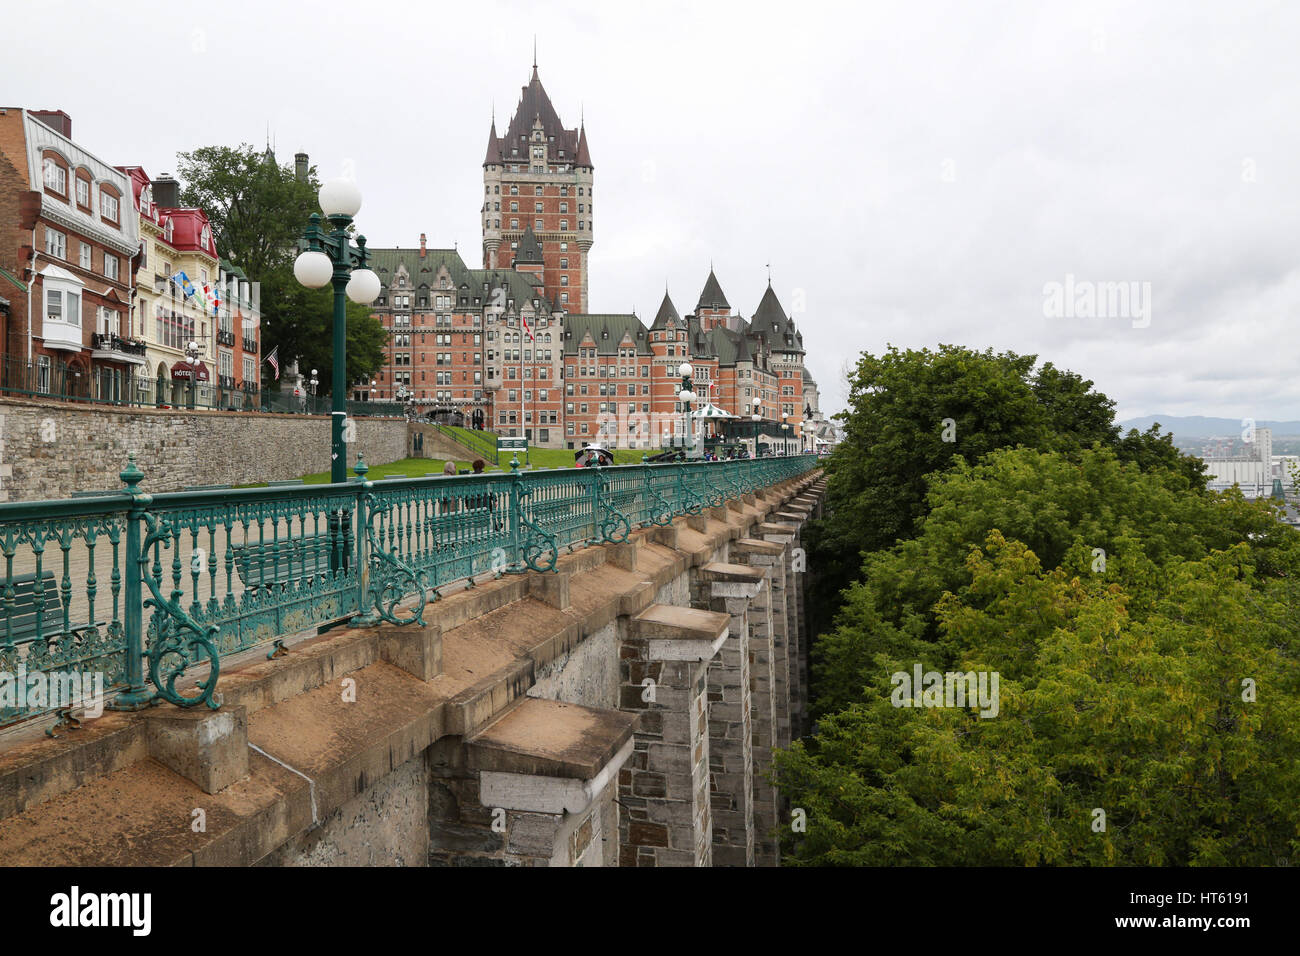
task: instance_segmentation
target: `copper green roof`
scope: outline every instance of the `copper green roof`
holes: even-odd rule
[[[599,355],[613,355],[621,345],[625,336],[630,336],[639,353],[650,354],[647,331],[636,314],[597,314],[575,313],[564,316],[564,355],[574,355],[587,334],[591,334]]]

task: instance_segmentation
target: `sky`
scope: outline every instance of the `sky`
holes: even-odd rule
[[[129,5],[43,0],[42,21],[63,23],[54,70],[48,43],[11,44],[0,71],[8,105],[66,110],[77,142],[111,163],[175,173],[177,152],[207,145],[266,144],[268,133],[282,162],[304,149],[322,178],[351,173],[365,197],[356,222],[372,246],[458,246],[469,266],[480,266],[481,166],[493,109],[502,130],[530,76],[535,36],[539,76],[567,127],[585,119],[600,202],[590,263],[590,311],[635,311],[649,324],[667,286],[682,315],[693,308],[712,264],[733,308],[750,317],[768,281],[798,325],[828,413],[847,403],[846,370],[861,352],[955,344],[1027,353],[1080,373],[1116,401],[1119,418],[1149,414],[1299,419],[1300,252],[1300,3],[1229,2],[729,3],[434,3],[134,2]]]

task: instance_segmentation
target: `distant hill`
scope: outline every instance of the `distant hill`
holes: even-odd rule
[[[1118,423],[1125,433],[1132,428],[1145,432],[1153,423],[1159,422],[1163,432],[1172,432],[1176,441],[1223,436],[1235,436],[1241,433],[1243,427],[1241,419],[1198,416],[1151,415],[1128,419]],[[1274,438],[1282,436],[1300,436],[1300,421],[1257,421],[1255,426],[1271,428]]]

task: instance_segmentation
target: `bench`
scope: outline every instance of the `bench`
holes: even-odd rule
[[[0,642],[12,638],[15,645],[34,641],[39,637],[48,640],[63,634],[63,608],[61,596],[53,570],[45,570],[40,577],[44,602],[38,634],[36,574],[32,573],[14,576],[5,583],[0,583]],[[90,628],[91,623],[69,624],[67,632],[75,634]],[[5,602],[10,586],[13,590],[13,608]]]
[[[255,591],[264,587],[268,589],[294,581],[311,580],[328,575],[331,571],[332,544],[330,533],[318,533],[258,542],[250,541],[229,546],[237,573],[246,588]],[[342,558],[345,568],[349,563],[349,556],[344,545]]]

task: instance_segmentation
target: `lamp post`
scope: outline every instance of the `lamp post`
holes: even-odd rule
[[[313,398],[315,397],[317,388],[319,384],[318,373],[317,369],[313,368],[311,371],[311,377],[309,380],[309,384]]]
[[[691,444],[691,432],[690,421],[691,403],[696,397],[692,387],[692,380],[693,368],[689,362],[683,362],[677,370],[682,379],[681,388],[677,395],[678,399],[683,403],[685,424],[686,442],[687,447]]]
[[[789,447],[788,443],[791,427],[783,414],[782,419],[782,455],[789,455]]]
[[[200,360],[200,349],[197,341],[190,341],[187,345],[185,351],[187,358],[187,362],[190,366],[191,372],[191,396],[190,407],[193,408],[197,406],[197,366]]]
[[[368,257],[364,236],[358,236],[354,247],[347,231],[361,205],[361,194],[354,182],[347,179],[334,179],[321,186],[319,197],[320,205],[329,226],[322,228],[320,214],[311,214],[300,245],[303,250],[295,261],[294,273],[300,283],[311,289],[333,284],[333,332],[331,426],[331,483],[346,482],[347,454],[344,440],[346,412],[346,297],[359,304],[369,304],[378,296],[381,286],[378,276],[367,267]]]
[[[761,420],[761,411],[762,399],[758,396],[754,396],[752,400],[752,406],[753,412],[751,416],[754,426],[754,448],[753,457],[758,458],[758,443],[759,423]]]

